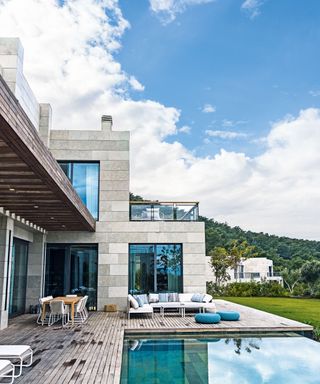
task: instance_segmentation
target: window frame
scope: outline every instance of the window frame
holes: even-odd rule
[[[71,179],[66,175],[70,181],[72,185],[76,192],[75,186],[74,188],[73,183],[73,172],[74,174],[73,165],[76,164],[98,164],[98,192],[97,211],[97,215],[96,219],[90,211],[89,211],[96,221],[99,221],[100,213],[100,165],[100,161],[98,160],[57,160],[57,161],[61,168],[62,170],[61,164],[71,164]],[[86,208],[89,210],[87,206]],[[84,203],[83,204],[86,206]]]
[[[154,248],[154,253],[153,258],[155,263],[154,264],[154,280],[155,278],[154,288],[156,285],[157,289],[156,291],[154,290],[155,293],[162,293],[158,291],[158,285],[156,282],[157,276],[156,278],[157,272],[157,262],[156,264],[157,258],[157,246],[166,245],[170,246],[179,245],[181,248],[181,266],[180,264],[181,272],[181,291],[183,292],[177,292],[179,293],[183,293],[184,289],[184,266],[183,259],[184,261],[183,243],[167,243],[169,242],[149,243],[144,242],[140,243],[128,243],[128,293],[131,294],[130,291],[130,282],[131,278],[130,269],[130,259],[131,255],[130,251],[130,247],[134,245],[135,246],[153,246]]]

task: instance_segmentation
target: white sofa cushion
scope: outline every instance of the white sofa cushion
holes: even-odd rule
[[[207,294],[206,293],[203,299],[203,302],[206,303],[210,303],[212,301],[213,297],[211,295]]]
[[[152,313],[153,311],[153,309],[150,304],[145,304],[141,307],[135,308],[130,308],[130,312],[133,313]]]
[[[128,297],[129,303],[130,301],[130,306],[134,308],[135,309],[139,308],[139,305],[137,301],[133,296],[129,294]]]
[[[179,296],[179,301],[182,302],[191,302],[191,299],[193,295],[193,293],[180,293]]]
[[[159,294],[155,293],[149,293],[149,303],[155,303],[159,302]]]

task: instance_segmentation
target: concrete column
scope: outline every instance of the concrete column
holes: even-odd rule
[[[5,216],[0,215],[0,330],[6,328],[8,325],[9,303],[10,288],[11,266],[12,251],[13,233],[13,220]]]
[[[34,238],[33,242],[29,244],[28,261],[27,283],[26,298],[26,312],[28,312],[30,305],[36,305],[39,301],[39,297],[43,296],[44,275],[45,273],[44,269],[45,267],[45,249],[46,235],[42,233],[37,233],[39,234],[34,234]]]
[[[50,134],[51,127],[52,123],[52,110],[50,104],[46,104],[42,103],[43,104],[39,104],[40,108],[39,125],[39,134],[41,138],[45,145],[49,148]]]

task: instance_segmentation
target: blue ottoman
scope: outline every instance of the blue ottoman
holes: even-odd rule
[[[240,318],[240,314],[238,312],[232,311],[220,311],[216,313],[221,317],[222,322],[223,321],[238,321]]]
[[[219,315],[215,313],[199,313],[195,315],[195,320],[197,323],[212,324],[219,323],[221,319],[220,315]]]

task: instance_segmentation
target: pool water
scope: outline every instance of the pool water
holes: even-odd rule
[[[222,336],[218,338],[180,338],[124,339],[124,345],[121,378],[121,384],[158,384],[162,383],[171,384],[257,384],[263,383],[282,384],[320,384],[320,344],[314,341],[296,334],[279,334],[275,336],[270,335],[234,336]]]

